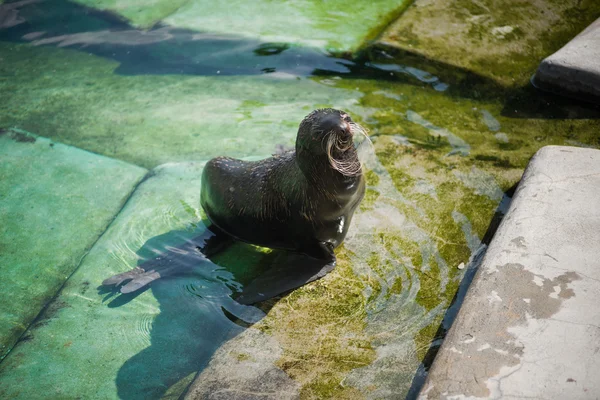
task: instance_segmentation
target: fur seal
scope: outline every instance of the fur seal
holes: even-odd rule
[[[296,140],[295,149],[260,161],[246,161],[225,157],[212,158],[203,169],[201,188],[201,204],[212,224],[209,228],[216,235],[198,248],[207,256],[221,250],[230,238],[259,246],[288,251],[285,256],[274,264],[268,271],[246,286],[237,301],[244,304],[250,304],[270,298],[324,276],[336,266],[334,250],[345,238],[354,212],[366,193],[362,166],[353,142],[354,136],[358,134],[366,135],[364,129],[353,121],[346,112],[329,108],[315,110],[305,117],[300,124]],[[139,274],[125,273],[105,280],[103,284],[117,286],[125,280],[132,279],[126,292],[136,290],[156,278],[157,272],[151,277],[138,267]],[[141,284],[136,284],[136,274]]]

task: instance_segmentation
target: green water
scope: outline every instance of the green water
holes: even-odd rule
[[[457,308],[449,308],[465,272],[472,274],[496,221],[511,201],[505,193],[516,184],[531,155],[547,144],[600,147],[598,132],[600,112],[596,107],[539,93],[528,86],[512,89],[452,67],[406,54],[389,56],[366,42],[404,7],[389,0],[353,8],[337,2],[324,8],[320,2],[233,2],[226,8],[199,1],[138,3],[123,1],[40,2],[34,3],[4,2],[0,22],[0,135],[5,151],[0,153],[1,198],[0,263],[9,283],[1,287],[0,317],[8,332],[1,331],[4,358],[0,363],[0,395],[4,398],[178,398],[198,374],[194,393],[262,392],[283,398],[398,398],[419,387],[425,368]],[[327,277],[268,303],[244,308],[228,296],[258,273],[272,258],[268,252],[239,244],[210,262],[185,256],[185,247],[205,231],[199,201],[200,176],[204,162],[214,156],[266,157],[282,146],[292,146],[301,118],[318,106],[344,109],[370,130],[376,155],[369,163],[367,194],[337,255],[339,266]],[[158,258],[188,266],[188,273],[158,282],[142,293],[119,297],[98,286],[104,278]],[[40,228],[51,225],[57,234]]]

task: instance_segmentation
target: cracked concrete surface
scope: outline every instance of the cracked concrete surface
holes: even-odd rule
[[[537,398],[597,399],[600,392],[600,313],[597,300],[600,295],[600,262],[598,255],[600,244],[600,150],[550,146],[540,149],[531,161],[522,179],[510,209],[491,244],[455,322],[438,354],[419,399]]]

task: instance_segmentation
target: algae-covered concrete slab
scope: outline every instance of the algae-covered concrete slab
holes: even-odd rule
[[[140,184],[121,212],[83,260],[81,265],[66,283],[58,296],[0,365],[0,397],[28,399],[51,398],[142,399],[178,396],[219,345],[227,338],[244,330],[229,320],[222,308],[234,315],[258,318],[265,314],[251,307],[236,306],[228,295],[239,285],[230,271],[208,262],[192,247],[192,258],[185,259],[185,246],[191,239],[204,232],[204,225],[200,222],[199,193],[202,163],[168,164],[153,170],[150,177]],[[188,274],[155,282],[151,290],[128,296],[116,297],[98,287],[102,280],[162,254],[165,265],[187,261]],[[232,265],[236,259],[244,260],[244,267],[251,265],[265,254],[233,248],[222,260],[224,265]]]
[[[116,160],[93,154],[21,131],[0,128],[0,267],[3,279],[0,288],[0,358],[4,357],[31,322],[54,295],[77,266],[82,258],[118,212],[137,183],[146,174],[144,169]]]
[[[9,71],[10,79],[0,80],[7,95],[0,104],[10,109],[0,117],[19,121],[99,152],[137,160],[151,166],[161,161],[204,158],[216,154],[245,155],[270,153],[277,144],[292,145],[299,120],[315,107],[331,105],[343,108],[371,130],[380,166],[368,174],[369,190],[339,257],[339,267],[326,279],[296,291],[275,305],[255,328],[274,336],[282,351],[274,365],[260,367],[279,376],[278,367],[299,384],[302,397],[392,398],[409,390],[415,372],[447,324],[439,324],[456,291],[465,266],[477,251],[500,201],[499,194],[517,182],[530,156],[543,144],[583,143],[598,146],[597,120],[558,118],[512,118],[503,114],[504,99],[480,100],[451,96],[428,86],[356,76],[328,76],[296,79],[285,75],[241,77],[119,75],[118,63],[74,50],[6,44],[9,50],[2,56],[21,68]],[[131,324],[125,330],[119,321],[109,323],[112,337],[96,331],[93,314],[84,321],[90,332],[84,334],[89,353],[72,354],[66,366],[78,357],[91,361],[99,348],[98,358],[113,360],[102,375],[108,386],[99,392],[106,398],[130,380],[135,391],[142,378],[131,378],[130,371],[144,363],[153,366],[160,352],[174,349],[159,339],[155,348],[130,361],[119,379],[119,369],[149,344],[105,344],[115,336],[133,341]],[[169,363],[175,378],[167,378],[165,385],[174,385],[174,392],[184,390],[171,382],[185,376],[179,385],[186,385],[203,366],[191,361],[197,335],[201,332],[200,346],[212,341],[203,339],[206,326],[228,327],[218,321],[192,327],[180,336],[184,355],[176,354],[184,367]],[[189,186],[189,205],[197,211],[198,182],[183,177],[180,184]],[[186,319],[171,323],[167,318],[159,320],[157,338],[168,337],[170,326],[186,325]],[[212,377],[222,362],[208,350],[199,358],[210,361]],[[539,110],[568,116],[572,110],[548,106],[544,101]],[[179,203],[155,214],[170,217],[173,208],[179,217],[183,204]],[[226,95],[209,82],[224,83],[232,92]],[[192,108],[184,104],[196,95],[205,99]],[[194,212],[180,217],[181,225],[195,221]],[[147,233],[149,238],[170,231],[168,226]],[[137,308],[122,318],[139,321]],[[128,245],[135,251],[144,245],[146,238]],[[242,377],[230,375],[225,387]],[[158,367],[149,369],[150,376],[162,373]],[[24,67],[40,69],[30,76]],[[30,353],[27,361],[32,364],[37,359]],[[103,269],[112,259],[99,261]],[[238,108],[228,106],[227,95]],[[169,112],[152,113],[164,106]],[[153,377],[147,387],[158,386]],[[98,272],[97,281],[107,276]],[[106,311],[107,321],[114,316]],[[221,313],[217,306],[210,312]]]
[[[424,399],[459,398],[541,398],[596,399],[600,392],[598,339],[600,332],[600,310],[597,303],[600,293],[600,207],[600,150],[555,146],[549,146],[538,151],[526,169],[510,208],[492,242],[455,321],[433,365],[420,397]]]
[[[272,154],[278,145],[293,146],[298,126],[303,117],[315,108],[332,106],[351,111],[361,93],[354,89],[342,89],[318,83],[306,78],[284,73],[277,73],[249,76],[220,76],[214,71],[214,76],[147,74],[122,75],[117,72],[119,62],[103,59],[80,51],[0,42],[1,53],[0,74],[11,79],[0,79],[0,126],[15,126],[42,134],[71,145],[150,168],[166,162],[204,160],[221,155],[240,157]]]
[[[265,42],[279,42],[298,43],[340,51],[350,51],[358,49],[363,42],[396,17],[402,9],[406,0],[377,0],[368,2],[335,0],[324,2],[316,0],[307,0],[292,2],[283,2],[238,0],[226,2],[218,2],[202,0],[187,1],[155,0],[149,3],[144,3],[107,0],[77,0],[78,3],[95,8],[109,10],[124,16],[135,26],[147,27],[159,22],[175,27],[192,29],[197,31],[246,37],[259,38]]]
[[[405,12],[382,33],[375,45],[405,50],[410,53],[415,53],[431,60],[474,72],[483,77],[490,78],[504,86],[519,86],[527,84],[539,62],[562,46],[600,15],[600,3],[593,1],[567,0],[563,1],[541,0],[530,1],[512,0],[416,0]]]
[[[539,88],[565,95],[589,100],[600,103],[600,18],[557,52],[543,60],[536,73],[534,83]]]

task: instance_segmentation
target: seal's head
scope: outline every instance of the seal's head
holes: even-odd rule
[[[326,160],[333,169],[345,176],[356,176],[362,174],[362,166],[359,160],[353,141],[356,135],[366,136],[364,129],[358,124],[354,122],[346,112],[334,109],[328,108],[315,110],[305,117],[301,123],[298,132],[296,143],[296,150],[298,157],[306,157]]]

